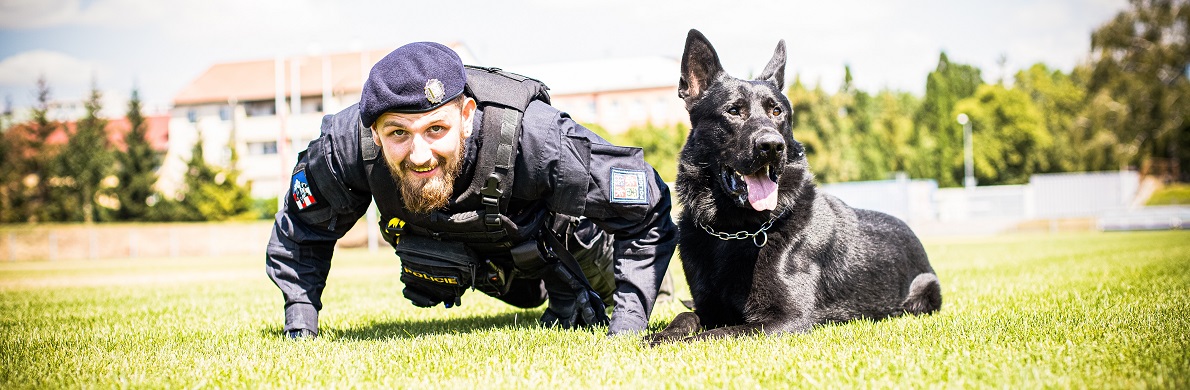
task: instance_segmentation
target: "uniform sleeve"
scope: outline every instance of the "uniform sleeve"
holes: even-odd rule
[[[282,293],[285,303],[285,331],[305,329],[316,333],[318,329],[318,312],[322,307],[321,297],[330,267],[335,242],[345,234],[366,211],[370,201],[370,194],[361,180],[358,138],[352,135],[359,131],[346,116],[355,115],[354,122],[359,122],[358,113],[350,108],[342,113],[324,118],[321,137],[310,143],[308,149],[301,153],[291,176],[289,192],[284,195],[284,206],[277,214],[271,237],[266,250],[266,272]]]
[[[646,328],[663,278],[675,248],[677,229],[670,216],[671,204],[669,188],[644,160],[642,149],[611,145],[564,114],[555,111],[548,117],[549,110],[535,110],[531,107],[526,112],[526,126],[544,121],[550,122],[559,138],[542,141],[523,137],[522,147],[539,148],[539,159],[528,164],[537,168],[535,172],[524,172],[534,176],[537,183],[547,183],[548,188],[537,188],[552,211],[563,214],[586,216],[604,230],[614,235],[614,276],[616,281],[615,306],[609,330],[613,334],[642,331]],[[542,145],[525,145],[539,141]]]

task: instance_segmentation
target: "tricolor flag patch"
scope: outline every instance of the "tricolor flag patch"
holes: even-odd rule
[[[613,203],[636,204],[648,204],[648,190],[646,178],[646,173],[642,171],[617,168],[611,168],[611,197],[610,201]]]
[[[292,190],[291,194],[295,203],[298,207],[300,211],[317,203],[309,186],[307,178],[303,169],[293,175]]]

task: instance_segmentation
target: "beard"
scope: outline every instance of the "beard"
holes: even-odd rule
[[[391,175],[399,188],[405,208],[413,213],[426,214],[431,211],[445,207],[453,194],[454,181],[461,171],[465,144],[461,138],[453,156],[434,156],[430,168],[438,167],[442,168],[436,176],[424,178],[412,174],[412,165],[405,162],[395,162],[385,157]]]

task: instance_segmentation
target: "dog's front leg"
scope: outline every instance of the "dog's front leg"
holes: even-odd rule
[[[812,328],[812,324],[805,321],[797,320],[772,320],[770,321],[749,323],[741,325],[717,328],[700,333],[691,337],[691,340],[702,340],[764,334],[797,333],[803,333],[807,332]]]
[[[654,346],[677,341],[687,338],[691,333],[696,331],[701,325],[699,316],[693,312],[684,312],[677,315],[671,323],[662,331],[646,336],[643,341],[649,346]]]

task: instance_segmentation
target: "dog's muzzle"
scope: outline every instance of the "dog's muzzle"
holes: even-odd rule
[[[722,166],[720,174],[723,189],[730,195],[738,207],[751,208],[757,211],[775,210],[777,204],[778,182],[782,172],[786,148],[786,141],[774,130],[762,130],[758,136],[752,140],[751,150],[747,155],[749,159],[742,164],[737,164],[738,168],[727,165]]]

